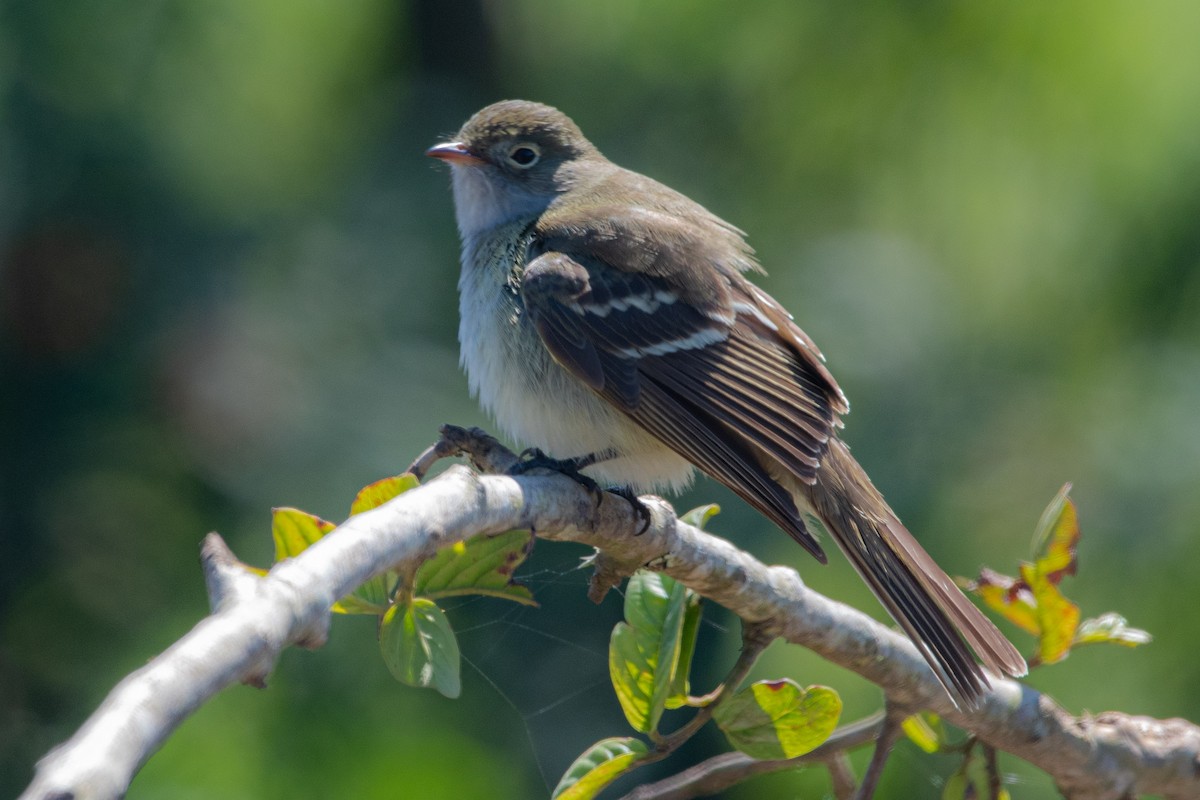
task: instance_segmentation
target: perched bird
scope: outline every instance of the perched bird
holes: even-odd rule
[[[504,100],[471,116],[452,141],[435,145],[426,154],[450,164],[457,221],[463,244],[459,285],[461,358],[473,393],[512,438],[575,464],[595,478],[643,491],[682,489],[697,468],[730,488],[790,535],[823,564],[827,558],[805,521],[811,515],[827,529],[873,592],[912,639],[956,704],[974,707],[989,683],[970,649],[995,673],[1022,676],[1027,666],[1018,651],[963,594],[904,527],[836,434],[849,405],[815,345],[780,304],[746,279],[745,272],[761,271],[741,231],[680,193],[607,160],[566,115],[548,105]]]

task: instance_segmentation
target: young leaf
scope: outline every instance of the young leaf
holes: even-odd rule
[[[714,719],[734,747],[755,759],[773,759],[792,758],[811,751],[825,741],[836,727],[842,708],[840,697],[834,690],[823,686],[811,686],[805,689],[789,679],[777,681],[760,681],[730,697],[714,708]]]
[[[385,478],[370,484],[359,491],[352,504],[350,512],[351,516],[373,509],[403,493],[419,485],[418,479],[410,473],[406,473],[399,475]]]
[[[636,760],[647,753],[647,747],[642,741],[629,737],[605,739],[592,745],[572,763],[555,788],[551,796],[552,800],[589,800],[594,797],[606,786],[633,766]]]
[[[480,535],[443,549],[419,567],[414,580],[413,591],[416,596],[438,598],[467,594],[481,594],[499,597],[530,605],[536,605],[529,588],[513,581],[513,573],[528,555],[533,542],[532,531],[513,530],[499,535]]]
[[[1075,575],[1077,570],[1077,546],[1081,534],[1078,524],[1076,509],[1068,494],[1072,485],[1068,482],[1060,490],[1043,513],[1036,530],[1034,555],[1038,569],[1052,584],[1058,584],[1065,575]]]
[[[1048,664],[1063,660],[1074,645],[1101,642],[1111,642],[1131,647],[1150,642],[1150,635],[1144,631],[1128,627],[1124,618],[1112,613],[1080,623],[1080,609],[1062,594],[1058,587],[1063,577],[1077,572],[1077,547],[1081,536],[1075,507],[1068,495],[1070,483],[1064,485],[1042,514],[1034,538],[1034,563],[1021,562],[1019,578],[1012,578],[984,568],[975,581],[960,581],[960,585],[980,596],[986,604],[1038,638],[1037,663]]]
[[[683,585],[666,576],[641,570],[628,581],[624,608],[626,621],[616,624],[611,637],[609,656],[610,675],[616,694],[628,721],[639,732],[655,731],[672,690],[682,651],[684,622],[692,593]]]
[[[1033,565],[1024,562],[1021,566],[1021,575],[1034,597],[1039,628],[1039,637],[1037,658],[1040,663],[1049,664],[1059,661],[1066,657],[1074,640],[1080,619],[1079,607],[1065,598],[1056,584],[1052,582]]]
[[[455,636],[443,611],[432,600],[417,598],[410,603],[398,603],[389,608],[381,621],[379,633],[380,648],[386,665],[393,676],[405,684],[421,688],[432,687],[448,698],[457,698],[461,691],[460,672],[460,653]]]
[[[692,509],[680,516],[680,520],[696,528],[704,529],[708,521],[719,513],[721,509],[718,504],[707,504]]]
[[[1099,617],[1084,620],[1079,626],[1076,632],[1074,644],[1084,644],[1108,642],[1128,647],[1134,647],[1151,642],[1152,636],[1146,631],[1127,626],[1127,620],[1118,614],[1110,612]]]
[[[932,712],[920,712],[905,719],[902,724],[902,728],[909,739],[925,752],[931,754],[938,752],[941,748],[945,740],[945,733],[941,721],[940,716]]]

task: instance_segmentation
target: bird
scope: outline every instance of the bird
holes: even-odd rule
[[[824,564],[828,560],[814,532],[824,528],[924,658],[956,707],[977,708],[991,683],[973,652],[994,675],[1022,676],[1028,670],[1021,654],[940,568],[897,517],[838,435],[850,406],[816,345],[782,305],[746,277],[762,271],[743,231],[666,185],[609,161],[557,108],[530,101],[506,99],[475,112],[453,137],[428,149],[425,154],[449,164],[456,221],[462,244],[459,301],[460,358],[471,391],[506,434],[540,454],[631,492],[677,492],[688,485],[697,469],[731,489]]]

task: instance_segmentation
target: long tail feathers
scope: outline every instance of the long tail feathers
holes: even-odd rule
[[[990,683],[971,653],[972,649],[993,673],[1020,676],[1028,671],[1023,657],[990,620],[975,607],[902,525],[841,442],[834,439],[815,485],[806,489],[809,500],[859,574],[889,612],[911,638],[957,705],[974,708]]]

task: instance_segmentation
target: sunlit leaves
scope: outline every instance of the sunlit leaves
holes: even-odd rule
[[[1150,642],[1152,638],[1148,632],[1128,626],[1125,618],[1118,614],[1111,612],[1085,620],[1080,624],[1076,632],[1075,645],[1109,642],[1128,647],[1134,647]]]
[[[609,655],[610,676],[623,711],[632,727],[639,732],[654,732],[673,689],[678,688],[676,673],[680,666],[681,656],[687,649],[689,657],[692,645],[685,647],[685,625],[689,607],[693,606],[694,593],[669,577],[641,570],[628,580],[625,602],[625,620],[615,626],[611,637]]]
[[[317,541],[335,528],[336,524],[294,508],[284,507],[274,509],[272,516],[272,534],[275,546],[275,557],[276,561],[295,556]]]
[[[639,732],[654,733],[665,708],[683,706],[687,701],[689,669],[699,625],[700,609],[698,596],[679,582],[658,573],[639,571],[627,583],[624,610],[625,620],[615,626],[610,640],[609,659],[610,675],[616,695],[630,725]],[[553,797],[580,800],[593,797],[620,774],[636,765],[637,759],[647,753],[647,745],[633,738],[611,738],[596,743],[574,762],[555,789]]]
[[[274,511],[272,526],[277,561],[297,555],[335,528],[335,524],[294,508],[281,508]],[[352,614],[381,614],[387,611],[389,594],[397,579],[394,573],[389,572],[371,579],[334,604],[332,610],[337,613]],[[419,484],[414,475],[404,474],[383,479],[371,484],[359,491],[351,505],[351,516],[373,509]]]
[[[629,737],[617,737],[603,740],[592,745],[572,763],[550,796],[555,800],[588,800],[594,797],[606,786],[634,765],[635,761],[648,752],[645,744],[637,739]]]
[[[1065,576],[1076,574],[1078,568],[1077,549],[1081,536],[1075,505],[1069,496],[1070,484],[1065,484],[1043,512],[1035,532],[1033,560],[1019,564],[1019,577],[1014,578],[985,568],[974,581],[965,582],[964,586],[981,597],[987,605],[1018,626],[1037,637],[1037,651],[1031,663],[1048,664],[1063,660],[1074,645],[1108,641],[1132,647],[1151,640],[1147,632],[1127,627],[1124,619],[1112,613],[1081,623],[1080,609],[1061,592],[1060,583]]]
[[[481,594],[495,596],[529,605],[536,605],[529,588],[513,582],[513,573],[525,559],[533,543],[533,532],[516,530],[497,535],[482,535],[444,548],[420,567],[413,582],[413,593],[433,599],[466,594]]]
[[[697,528],[704,529],[708,521],[717,515],[721,510],[719,504],[706,504],[692,509],[679,517],[680,520]]]
[[[713,718],[734,747],[752,757],[759,759],[777,759],[792,758],[811,751],[825,741],[835,728],[841,713],[842,704],[837,692],[822,686],[801,687],[789,679],[773,681],[759,681],[733,695],[716,707]]]
[[[448,697],[457,697],[460,691],[460,654],[455,635],[443,611],[433,602],[440,598],[470,594],[488,595],[536,606],[529,589],[513,581],[513,573],[526,558],[534,540],[531,531],[511,531],[497,536],[480,535],[442,549],[417,569],[409,587],[404,585],[399,574],[390,570],[371,579],[331,606],[334,612],[352,614],[373,614],[379,617],[379,644],[386,666],[397,679],[412,686],[433,688]],[[296,556],[336,529],[333,523],[294,508],[275,509],[272,526],[277,561]],[[419,484],[414,475],[406,474],[383,479],[361,489],[351,505],[351,516],[369,512]]]
[[[1078,606],[1067,599],[1059,590],[1056,580],[1041,568],[1041,562],[1032,564],[1023,562],[1020,566],[1021,580],[1032,594],[1039,634],[1037,661],[1044,664],[1054,663],[1068,656],[1081,616]]]
[[[275,545],[276,561],[295,556],[335,529],[336,524],[294,508],[283,507],[272,510],[272,533]],[[332,610],[337,613],[354,614],[380,614],[387,609],[387,591],[384,578],[379,577],[359,587],[333,605]]]
[[[905,719],[902,724],[902,729],[909,739],[925,752],[930,754],[938,752],[942,747],[945,741],[945,731],[939,715],[931,712],[920,712]]]
[[[352,503],[350,512],[351,516],[376,508],[399,495],[419,485],[418,478],[410,473],[406,473],[385,478],[368,485],[358,492]]]
[[[395,678],[408,685],[421,688],[433,688],[448,698],[457,698],[461,690],[460,671],[460,654],[456,638],[444,613],[433,601],[423,598],[415,598],[410,602],[393,604],[380,620],[379,645],[386,665]]]

